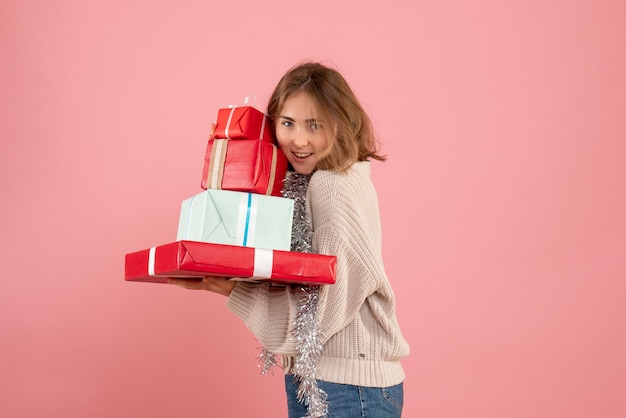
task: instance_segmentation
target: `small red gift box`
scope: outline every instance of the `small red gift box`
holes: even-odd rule
[[[177,241],[136,252],[125,254],[125,281],[165,283],[170,277],[200,278],[204,276],[228,277],[256,281],[262,281],[286,284],[295,284],[318,285],[335,283],[336,256],[254,248],[192,241]]]
[[[239,139],[260,140],[275,144],[275,139],[267,115],[255,108],[250,106],[245,106],[237,107],[233,106],[228,108],[219,109],[216,123],[216,127],[214,135],[216,139]]]
[[[208,141],[203,170],[201,185],[202,189],[219,189],[254,193],[281,197],[281,191],[287,168],[287,160],[283,152],[274,145],[264,141],[252,140],[232,140],[217,139]]]

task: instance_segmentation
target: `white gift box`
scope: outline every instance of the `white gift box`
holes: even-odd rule
[[[181,207],[177,236],[176,241],[185,240],[259,248],[290,251],[291,233],[293,218],[293,200],[287,198],[228,190],[210,189],[183,201]]]

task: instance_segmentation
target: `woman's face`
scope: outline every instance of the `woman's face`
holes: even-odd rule
[[[288,97],[284,102],[283,106],[275,122],[276,135],[279,146],[286,156],[288,161],[296,172],[302,174],[311,174],[315,169],[319,161],[330,153],[330,143],[333,130],[329,122],[322,120],[315,103],[307,93],[301,92]]]

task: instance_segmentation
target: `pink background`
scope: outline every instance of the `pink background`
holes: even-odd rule
[[[0,295],[0,417],[276,417],[285,415],[282,375],[260,377],[255,358],[259,345],[217,295],[158,285],[123,282],[124,254],[175,239],[180,201],[198,192],[208,129],[219,108],[254,94],[261,109],[282,72],[301,59],[315,59],[334,64],[344,73],[373,119],[390,160],[373,166],[383,219],[386,266],[397,295],[399,318],[413,351],[406,361],[406,418],[626,417],[626,118],[625,5],[619,1],[414,1],[379,2],[345,1],[28,1],[4,0],[0,6],[0,89],[2,284]]]

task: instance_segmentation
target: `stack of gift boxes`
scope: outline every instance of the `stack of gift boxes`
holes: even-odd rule
[[[286,284],[334,284],[336,258],[332,256],[291,252],[290,247],[294,207],[292,199],[281,197],[281,191],[287,168],[287,159],[277,145],[266,115],[252,106],[232,106],[219,110],[213,138],[209,139],[205,156],[201,186],[204,191],[183,201],[181,207],[176,241],[127,254],[125,260],[125,280],[132,281],[165,283],[171,277],[199,279],[205,276],[217,276],[242,280],[265,281]]]

